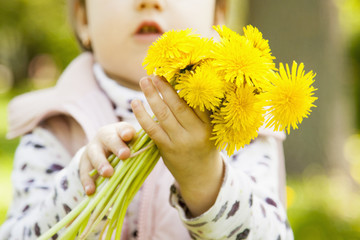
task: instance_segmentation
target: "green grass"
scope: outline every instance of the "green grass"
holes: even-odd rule
[[[2,224],[6,217],[7,209],[11,201],[12,197],[12,187],[10,179],[11,175],[12,165],[12,161],[15,149],[18,143],[18,140],[7,140],[5,137],[7,129],[7,120],[6,122],[7,116],[6,109],[9,99],[13,96],[10,94],[0,94],[0,167],[0,187],[1,191],[0,206],[0,224]]]
[[[1,191],[0,206],[0,225],[2,224],[6,217],[6,215],[7,209],[11,201],[12,197],[12,187],[10,181],[10,174],[12,166],[11,167],[11,162],[6,159],[3,164],[1,162],[0,177],[0,187]],[[4,159],[1,159],[2,162]]]
[[[320,170],[311,176],[304,174],[295,178],[291,177],[288,181],[288,185],[291,189],[292,193],[287,196],[293,198],[292,202],[289,206],[288,211],[289,220],[295,234],[295,240],[309,239],[314,240],[360,240],[360,192],[358,186],[356,187],[352,181],[344,174],[329,175]]]

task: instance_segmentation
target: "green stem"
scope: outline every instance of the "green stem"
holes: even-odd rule
[[[59,231],[68,224],[76,218],[83,210],[86,207],[90,200],[89,198],[86,198],[75,208],[67,215],[62,219],[46,232],[41,236],[37,239],[40,240],[47,240],[57,233]]]
[[[87,225],[86,231],[82,234],[86,237],[88,233],[87,231],[91,232],[94,227],[99,223],[109,210],[115,201],[119,196],[120,191],[119,186],[120,183],[116,185],[114,185],[117,188],[113,191],[109,191],[107,195],[103,197],[103,200],[97,205],[95,210],[91,213],[92,215]],[[119,182],[121,182],[126,176],[125,172],[126,173],[128,173],[130,168],[131,168],[131,164],[135,161],[128,159],[125,164],[125,162],[122,162],[124,168],[119,170],[123,171],[123,175],[118,176],[120,177]],[[106,204],[105,208],[104,204]]]
[[[147,134],[141,129],[137,134],[136,140],[130,144],[131,152],[133,157],[123,162],[113,154],[107,158],[114,168],[114,175],[110,178],[99,177],[96,181],[96,192],[91,196],[86,196],[83,201],[59,222],[38,239],[41,240],[49,239],[67,225],[69,225],[60,239],[75,239],[79,233],[81,239],[86,238],[100,222],[109,211],[109,215],[104,227],[107,228],[106,238],[110,238],[116,228],[116,236],[120,238],[122,225],[126,212],[128,206],[139,189],[155,165],[160,156],[157,148]],[[96,175],[96,169],[89,174]],[[102,234],[106,230],[103,228]]]
[[[139,143],[142,138],[146,135],[146,132],[142,129],[140,129],[136,135],[135,141],[130,143],[129,146],[133,149],[134,146],[140,146]]]
[[[123,223],[128,206],[134,197],[135,195],[143,184],[147,177],[150,173],[158,161],[160,157],[159,151],[158,151],[157,147],[154,147],[154,154],[151,155],[152,158],[147,161],[151,164],[146,164],[146,166],[140,171],[136,172],[137,175],[134,181],[130,186],[130,188],[127,193],[125,197],[125,206],[124,206],[119,210],[121,211],[120,218],[117,223],[115,239],[120,239],[121,237],[121,232]],[[146,159],[142,159],[146,161],[141,161],[146,163],[147,159]]]
[[[133,153],[138,151],[145,145],[150,141],[151,141],[150,137],[146,134],[142,135],[141,136],[138,140],[137,143],[136,141],[132,147],[132,149]]]
[[[118,165],[121,160],[117,157],[115,157],[113,161],[112,160],[111,165],[113,168]]]
[[[92,199],[85,209],[75,220],[70,226],[64,234],[64,236],[66,236],[70,235],[73,231],[77,231],[79,227],[84,220],[88,214],[90,214],[103,198],[108,196],[112,194],[112,192],[122,178],[126,173],[128,169],[125,165],[123,170],[123,164],[122,164],[118,166],[116,166],[114,175],[109,179],[105,179],[104,183],[104,187],[97,193],[96,193],[88,198]]]
[[[141,169],[144,161],[142,161],[140,160],[147,159],[150,154],[152,153],[151,148],[149,151],[145,152],[142,154],[137,156],[136,159],[132,165],[132,167],[129,171],[129,173],[125,182],[123,184],[125,185],[120,185],[121,189],[122,189],[122,193],[120,197],[120,200],[127,189],[128,187],[136,176],[137,175],[132,173],[136,172],[135,173]],[[119,202],[116,202],[113,207],[113,209],[118,209]],[[113,212],[111,212],[108,217],[110,219],[112,219],[113,215]]]
[[[112,186],[106,194],[102,198],[98,204],[96,205],[96,209],[91,213],[92,217],[91,217],[87,227],[86,228],[86,232],[83,233],[80,238],[83,238],[83,236],[87,236],[89,229],[93,229],[93,225],[96,220],[98,217],[103,211],[104,207],[108,209],[111,205],[107,204],[108,202],[112,203],[116,199],[112,200],[112,196],[115,189],[118,186],[122,189],[126,190],[127,187],[122,187],[121,183],[124,177],[128,176],[132,176],[132,172],[136,169],[136,165],[140,165],[143,156],[141,155],[135,157],[135,159],[128,159],[127,161],[123,162],[122,163],[123,167],[115,171],[121,171],[121,174],[119,176],[115,176],[117,174],[113,174],[117,181],[112,181],[108,182],[108,186],[110,183]],[[130,182],[132,181],[127,179],[126,178],[125,183]],[[111,230],[111,225],[110,223],[109,229]],[[146,156],[145,160],[147,158],[147,154]],[[115,208],[116,209],[117,208],[113,206],[113,208]]]
[[[82,231],[80,231],[81,235],[80,236],[80,240],[84,239],[88,238],[87,237],[102,220],[111,207],[115,199],[113,198],[111,198],[104,208],[102,208],[101,212],[97,214],[98,213],[92,213],[91,217],[87,223],[85,229]],[[116,193],[115,192],[114,197],[118,197],[118,194]]]
[[[91,215],[88,215],[86,219],[85,219],[83,223],[79,228],[78,234],[79,234],[85,230],[87,226],[87,224],[86,224],[89,220],[91,217]]]

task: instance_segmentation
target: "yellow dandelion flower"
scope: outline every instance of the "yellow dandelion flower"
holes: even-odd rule
[[[262,125],[264,110],[264,103],[263,101],[256,92],[257,89],[251,86],[246,85],[243,87],[233,87],[233,91],[228,91],[226,97],[222,111],[224,115],[224,119],[233,127],[241,129],[249,128],[258,129]]]
[[[162,76],[170,82],[173,77],[180,72],[180,70],[183,65],[178,61],[175,60],[177,59],[169,59],[166,63],[164,62],[162,66],[159,66],[154,69],[153,74],[160,76]]]
[[[171,79],[175,74],[183,72],[187,70],[192,70],[196,68],[200,64],[210,58],[210,51],[213,47],[214,44],[213,41],[206,38],[196,38],[192,39],[192,45],[193,46],[187,54],[183,54],[180,58],[172,58],[167,61],[163,66],[157,68],[154,72],[156,75],[163,76],[167,79]]]
[[[242,38],[242,36],[236,32],[232,30],[224,25],[216,25],[218,26],[213,26],[213,28],[219,35],[222,41],[223,40],[227,40],[225,41],[232,40],[233,40],[237,38]]]
[[[159,67],[167,64],[170,59],[182,58],[184,54],[188,54],[193,48],[194,42],[199,36],[198,34],[194,34],[190,28],[185,30],[177,30],[179,31],[172,30],[165,33],[156,41],[149,47],[147,55],[143,62],[143,66],[147,65],[145,68],[148,72],[149,75],[153,74],[155,69]]]
[[[175,31],[174,30],[164,33],[149,49],[147,55],[143,61],[143,65],[147,65],[145,68],[149,75],[154,74],[164,77],[169,80],[177,73],[184,69],[187,69],[189,65],[194,65],[203,60],[209,58],[209,54],[213,44],[212,40],[205,38],[200,38],[199,35],[193,33],[190,28],[185,30]]]
[[[194,42],[193,48],[190,53],[184,56],[184,59],[182,63],[181,69],[185,69],[187,66],[192,65],[197,65],[197,64],[210,58],[211,56],[211,51],[214,47],[214,43],[212,39],[204,38],[198,38],[193,41],[193,44]]]
[[[231,155],[235,149],[239,149],[249,143],[253,139],[257,137],[257,130],[262,126],[264,118],[264,104],[263,100],[256,92],[256,88],[246,85],[243,87],[237,87],[228,83],[226,95],[226,98],[221,108],[213,114],[212,118],[213,118],[212,122],[214,126],[213,131],[213,139],[220,150],[225,147],[229,155]]]
[[[221,40],[221,42],[215,44],[212,56],[215,60],[214,66],[223,76],[226,81],[236,83],[237,86],[241,86],[246,83],[253,86],[260,88],[264,87],[268,82],[267,76],[271,70],[275,69],[275,65],[269,62],[269,60],[263,56],[262,52],[255,48],[251,42],[243,36],[240,36],[236,33],[230,30],[220,34],[222,34],[227,37]]]
[[[186,101],[188,105],[194,108],[199,107],[200,111],[204,111],[206,109],[212,111],[220,105],[221,101],[224,96],[224,83],[222,79],[217,74],[213,69],[212,65],[208,62],[206,62],[197,67],[194,71],[187,71],[183,74],[181,74],[175,87],[176,90],[179,90],[178,94]]]
[[[276,58],[271,55],[271,50],[268,42],[269,41],[264,39],[262,34],[257,28],[252,26],[253,25],[249,25],[243,28],[244,34],[247,39],[252,42],[253,46],[261,51],[264,57],[268,59],[271,62]]]
[[[223,122],[222,115],[216,115],[218,116],[213,116],[219,123],[214,124],[213,127],[213,135],[214,135],[211,139],[211,140],[215,140],[215,144],[218,149],[221,150],[226,150],[227,154],[230,156],[234,153],[235,149],[239,149],[249,143],[250,143],[251,140],[250,140],[243,138],[243,132],[240,131],[242,130],[231,128],[226,127],[226,124],[220,122]]]
[[[317,107],[313,104],[317,97],[312,97],[316,89],[311,85],[314,81],[315,74],[311,71],[305,74],[304,68],[304,64],[302,63],[298,66],[294,60],[291,72],[287,63],[286,65],[286,71],[283,64],[281,62],[279,69],[279,73],[275,74],[272,80],[273,86],[268,89],[268,91],[262,95],[267,99],[269,107],[267,115],[267,127],[273,127],[275,131],[283,131],[285,128],[289,134],[290,132],[290,128],[297,129],[299,124],[302,122],[303,118],[307,118],[311,111],[311,107]]]

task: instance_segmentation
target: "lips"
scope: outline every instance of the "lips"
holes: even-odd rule
[[[154,41],[163,34],[163,31],[161,27],[156,22],[152,21],[144,21],[139,25],[134,34],[135,39],[140,42],[146,43],[150,43]]]

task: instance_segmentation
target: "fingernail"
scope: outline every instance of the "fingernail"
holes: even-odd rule
[[[123,148],[121,148],[118,152],[117,156],[119,157],[117,158],[121,158],[121,155],[127,150]]]
[[[144,78],[143,76],[140,80],[140,82],[145,80],[149,78],[146,76]]]
[[[141,79],[140,82],[140,86],[144,87],[148,87],[150,84],[149,78],[147,77],[145,77]]]
[[[107,168],[107,166],[103,166],[105,167],[101,167],[99,170],[100,175],[103,175]]]
[[[160,83],[161,79],[160,77],[156,76],[153,78],[152,77],[153,84],[154,82],[156,86],[157,85]]]
[[[88,194],[91,190],[91,186],[90,185],[86,185],[85,188],[85,192]]]
[[[131,131],[127,129],[126,129],[122,131],[121,136],[123,138],[124,138],[128,135],[131,134]]]
[[[136,99],[132,101],[131,104],[133,108],[135,108],[139,106],[139,100]]]

